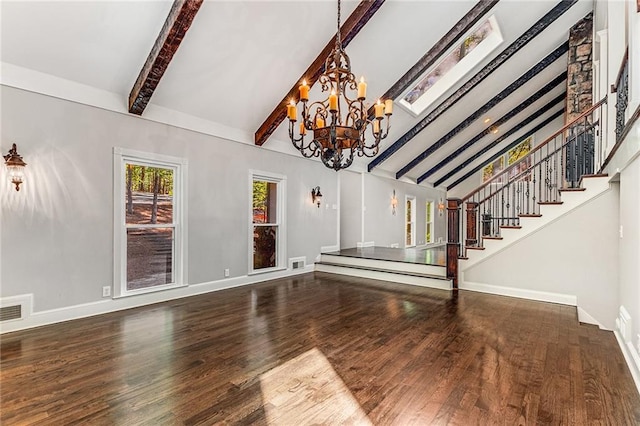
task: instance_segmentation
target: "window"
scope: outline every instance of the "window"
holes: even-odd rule
[[[251,238],[250,244],[251,250],[249,270],[253,272],[263,272],[284,268],[284,237],[283,214],[285,182],[284,177],[265,173],[255,172],[251,177]]]
[[[186,164],[184,160],[172,157],[143,153],[115,148],[114,153],[114,174],[115,178],[114,191],[114,246],[115,250],[114,273],[114,296],[119,297],[176,287],[183,284],[183,267],[184,227],[181,222],[185,212],[183,192]]]
[[[483,22],[465,37],[439,62],[424,74],[417,84],[404,94],[398,103],[416,116],[420,114],[475,67],[502,43],[503,39],[495,17],[492,16]]]
[[[416,245],[415,226],[415,220],[416,216],[415,209],[415,197],[411,196],[406,196],[406,230],[405,247],[412,247]]]
[[[426,222],[425,243],[427,244],[432,243],[434,239],[433,229],[434,225],[434,201],[426,201]]]
[[[505,169],[505,165],[510,166],[528,155],[532,148],[533,144],[533,136],[529,136],[523,141],[503,155],[497,158],[483,168],[482,179],[483,183],[493,178]],[[520,175],[530,167],[530,157],[520,163],[509,172],[509,177],[512,178],[518,177],[519,180],[524,180],[528,177]],[[500,183],[499,179],[496,183]]]

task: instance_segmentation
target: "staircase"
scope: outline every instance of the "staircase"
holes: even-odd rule
[[[454,286],[458,285],[458,273],[500,252],[524,237],[533,233],[608,190],[609,184],[607,176],[600,173],[605,157],[601,121],[606,115],[606,103],[603,99],[537,146],[528,154],[461,199],[448,199],[448,237],[447,252],[448,276],[454,277]]]
[[[507,248],[521,239],[533,233],[570,212],[581,205],[607,191],[610,187],[608,175],[604,174],[583,175],[578,188],[560,189],[561,200],[551,203],[540,203],[539,208],[539,213],[519,216],[517,225],[500,226],[500,236],[483,236],[483,246],[466,246],[466,256],[459,258],[459,269],[462,271]]]
[[[411,263],[369,258],[344,256],[337,253],[323,253],[319,262],[315,263],[315,271],[359,277],[427,287],[439,289],[448,290],[452,288],[451,280],[446,278],[446,267],[419,263]]]

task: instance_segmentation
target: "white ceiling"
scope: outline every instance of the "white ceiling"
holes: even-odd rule
[[[334,1],[220,1],[206,0],[151,99],[150,106],[239,130],[241,134],[252,135],[335,33],[336,6]],[[122,99],[123,106],[171,7],[170,1],[4,1],[0,2],[1,44],[1,63],[46,74],[109,92]],[[409,1],[387,0],[346,49],[351,58],[354,74],[367,78],[369,99],[374,100],[388,89],[450,29],[476,3],[472,1]],[[569,38],[567,30],[591,10],[591,1],[581,0],[397,153],[379,166],[378,170],[393,174]],[[556,5],[557,1],[517,1],[501,0],[489,13],[495,15],[505,40],[484,62],[440,99],[444,99]],[[561,58],[486,114],[496,120],[566,69],[566,58]],[[413,180],[487,126],[479,119],[406,175]],[[417,118],[398,107],[394,111],[391,134],[383,143],[382,150],[394,142],[430,111]],[[285,121],[265,145],[265,149],[277,149],[296,154],[287,139]],[[563,89],[557,88],[501,128],[502,133],[559,94]],[[343,22],[357,5],[357,1],[344,1],[342,7]],[[456,161],[427,180],[431,183],[450,170]],[[476,153],[479,148],[471,149],[459,157],[459,162]],[[498,137],[499,133],[481,140],[482,146]],[[365,168],[370,159],[361,159],[358,166]],[[320,97],[318,89],[313,88],[311,96]]]

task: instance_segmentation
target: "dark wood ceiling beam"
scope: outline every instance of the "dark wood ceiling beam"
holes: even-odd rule
[[[527,44],[537,36],[576,3],[578,0],[564,0],[559,3],[493,59],[490,63],[468,80],[457,90],[446,99],[395,142],[375,158],[368,165],[368,171],[372,170],[397,152],[407,143],[456,103]]]
[[[568,42],[566,42],[552,52],[486,103],[462,121],[453,129],[417,156],[396,173],[396,179],[400,178],[454,138],[459,133],[500,103],[507,98],[526,83],[560,58],[564,56],[569,48]],[[500,125],[497,122],[493,125]]]
[[[139,115],[143,113],[168,66],[186,34],[202,4],[204,0],[175,0],[162,28],[130,93],[128,104],[130,113]]]
[[[561,102],[562,102],[562,109],[561,114],[564,110],[564,105],[566,95],[565,91],[534,113],[523,120],[501,136],[484,147],[472,156],[457,166],[451,171],[441,178],[434,182],[434,186],[440,185],[442,183],[465,168],[479,157],[487,152],[511,136],[536,120]],[[527,136],[540,129],[536,127],[528,133],[527,131]],[[550,118],[549,122],[553,120]]]
[[[422,182],[447,165],[486,136],[491,134],[493,126],[500,126],[506,123],[510,120],[557,87],[557,86],[566,81],[566,70],[548,83],[516,107],[495,121],[492,125],[488,126],[482,131],[473,137],[427,171],[418,178],[418,182]]]
[[[408,71],[389,89],[385,92],[381,99],[394,99],[398,97],[426,71],[486,14],[497,4],[499,0],[480,0],[438,41],[433,46],[412,68]],[[368,111],[370,117],[374,115],[373,104]]]
[[[531,130],[531,131],[520,137],[495,154],[486,161],[477,166],[447,187],[447,190],[450,190],[470,177],[488,164],[492,162],[502,155],[522,142],[530,136],[545,127],[559,117],[564,115],[564,108],[561,108]],[[455,174],[461,171],[462,167],[457,167],[445,176],[444,176],[436,182],[438,185],[445,181]],[[478,158],[476,155],[474,159]]]
[[[284,120],[286,116],[286,106],[291,99],[299,100],[299,87],[304,79],[310,87],[315,83],[324,70],[325,62],[332,50],[335,44],[335,35],[327,44],[317,57],[279,103],[255,133],[255,144],[260,146],[264,144],[271,135]],[[382,5],[385,0],[363,0],[356,8],[341,27],[340,31],[342,43],[344,49],[355,37]]]

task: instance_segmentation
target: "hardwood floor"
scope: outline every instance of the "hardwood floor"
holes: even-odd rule
[[[319,273],[233,289],[5,335],[1,339],[0,387],[1,424],[173,425],[178,424],[376,424],[420,425],[527,424],[579,425],[592,424],[629,425],[640,424],[640,398],[612,333],[578,323],[574,307],[460,291],[458,295],[443,291]]]

